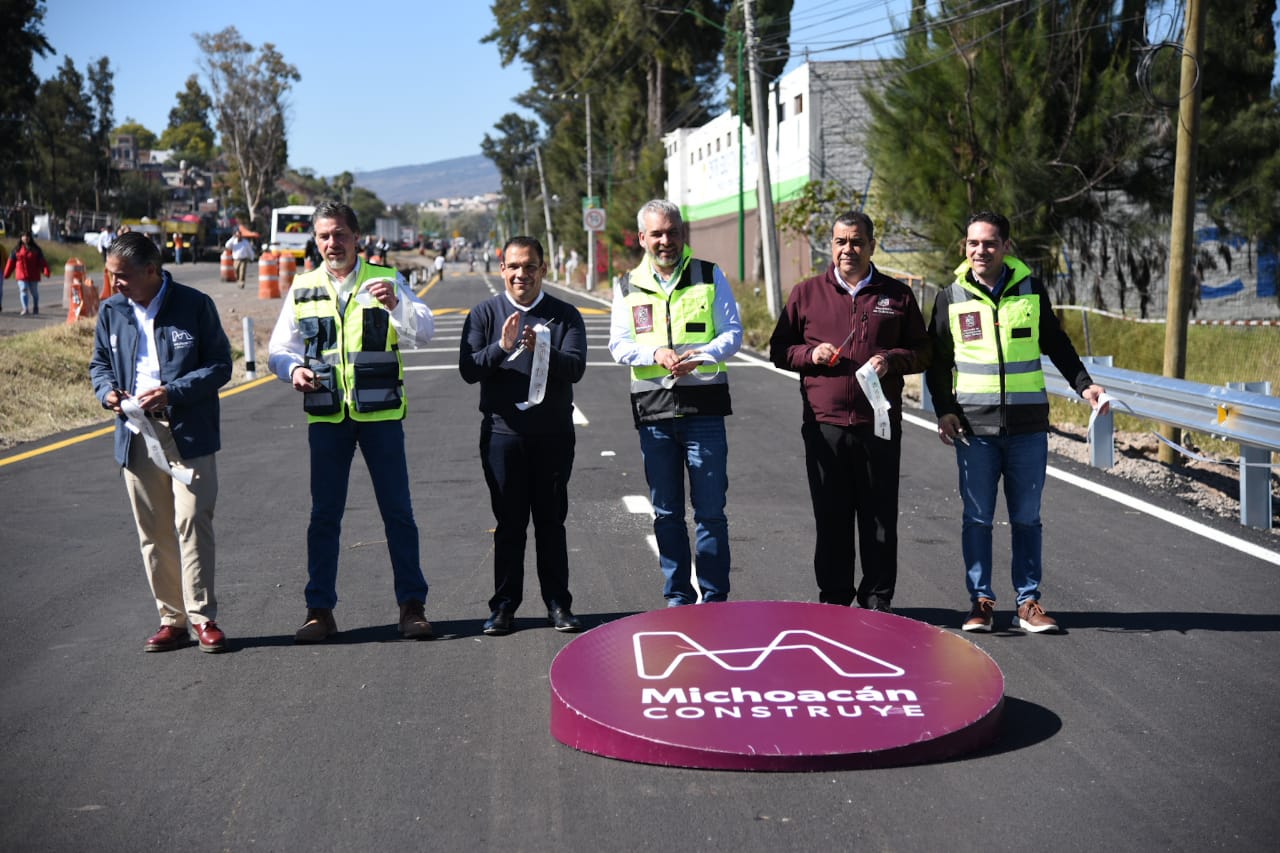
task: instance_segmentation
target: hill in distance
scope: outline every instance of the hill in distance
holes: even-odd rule
[[[386,204],[414,204],[441,198],[468,197],[501,190],[501,179],[496,166],[482,154],[422,164],[402,166],[372,171],[354,173],[355,184],[373,192]]]

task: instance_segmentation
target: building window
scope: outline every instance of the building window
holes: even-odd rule
[[[803,112],[803,94],[796,94],[794,101],[794,108],[793,110],[794,114],[798,115]]]
[[[730,133],[726,133],[726,148],[732,147],[733,141],[733,135],[731,131]]]
[[[778,103],[778,122],[780,123],[786,120],[786,103]]]
[[[715,147],[717,152],[719,152],[721,143],[719,138],[717,136],[715,143]]]

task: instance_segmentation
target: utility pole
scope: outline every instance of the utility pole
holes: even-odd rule
[[[757,46],[755,33],[754,0],[743,0],[746,42],[751,89],[754,131],[757,144],[758,174],[757,208],[761,231],[763,265],[768,308],[771,315],[775,319],[779,316],[782,306],[778,252],[768,160],[768,142],[767,138],[768,118],[764,103],[763,83],[758,65]]]
[[[553,281],[557,280],[557,267],[555,259],[555,253],[556,249],[549,206],[549,200],[539,146],[534,147],[535,158],[538,170],[543,204],[546,233],[548,257],[550,261],[551,277]]]
[[[1163,370],[1163,376],[1180,379],[1185,377],[1189,286],[1192,267],[1195,201],[1195,160],[1198,132],[1200,97],[1199,72],[1202,56],[1203,0],[1188,0],[1182,58],[1170,248],[1170,259]],[[1173,465],[1180,463],[1180,454],[1163,442],[1158,450],[1161,463]],[[1180,440],[1180,428],[1161,424],[1160,434],[1174,443]]]
[[[590,92],[585,92],[586,141],[587,198],[594,198],[593,183],[592,148],[591,119],[591,105]],[[586,288],[588,292],[594,292],[596,281],[596,241],[595,232],[587,231],[587,257]]]

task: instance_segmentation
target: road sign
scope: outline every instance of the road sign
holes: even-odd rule
[[[593,232],[597,232],[605,230],[606,224],[606,210],[599,208],[588,208],[583,211],[583,226],[586,231]]]

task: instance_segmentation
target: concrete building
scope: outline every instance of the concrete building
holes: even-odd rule
[[[769,94],[768,153],[775,208],[798,196],[810,180],[831,180],[866,197],[871,188],[871,169],[862,143],[871,119],[862,91],[875,85],[883,64],[879,61],[807,62],[779,79]],[[738,117],[727,111],[699,128],[680,128],[665,136],[668,198],[679,204],[690,227],[690,242],[700,256],[715,260],[733,280],[738,278],[739,168]],[[750,125],[742,128],[741,160],[745,278],[760,280],[758,255],[760,240],[757,205],[758,150]],[[779,242],[781,280],[784,288],[812,273],[815,260],[807,240],[783,232]]]

